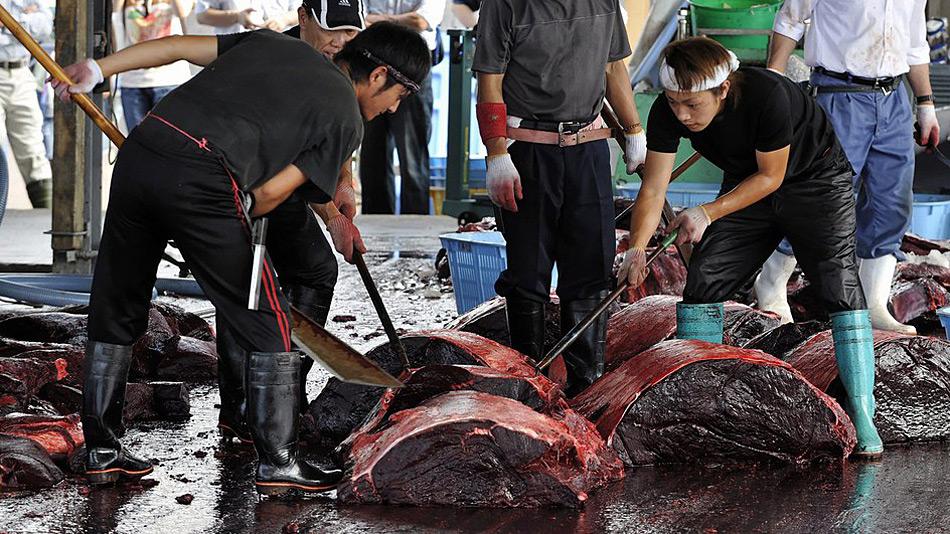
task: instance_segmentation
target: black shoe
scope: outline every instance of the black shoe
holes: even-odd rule
[[[220,402],[219,420],[218,427],[222,437],[229,441],[235,439],[244,444],[252,444],[252,438],[246,422],[245,381],[246,359],[247,352],[239,346],[229,325],[222,319],[218,323],[216,343],[218,355],[218,378]]]
[[[511,348],[519,351],[536,362],[540,360],[543,355],[545,327],[545,307],[544,303],[513,296],[508,296],[506,300],[506,310]]]
[[[36,209],[41,208],[52,208],[52,179],[44,179],[29,183],[26,188],[32,207]]]
[[[293,306],[306,316],[324,328],[327,322],[333,295],[333,289],[317,288],[311,287],[297,283],[283,285],[283,290],[287,298]],[[301,366],[299,392],[300,398],[299,406],[301,415],[307,411],[309,404],[307,393],[307,377],[313,366],[313,360],[305,354],[301,354]]]
[[[84,362],[85,374],[83,392],[83,407],[81,417],[86,449],[86,476],[92,484],[102,484],[115,482],[121,478],[137,478],[153,472],[151,464],[138,458],[121,446],[118,437],[122,432],[122,415],[126,384],[132,355],[130,346],[89,341]]]
[[[115,483],[121,479],[136,479],[149,474],[154,470],[150,462],[137,457],[128,450],[120,449],[104,448],[87,449],[85,476],[90,483],[96,485]]]
[[[342,477],[340,470],[323,471],[298,458],[297,442],[299,421],[299,402],[300,360],[298,352],[265,353],[261,352],[251,352],[248,357],[247,384],[248,422],[253,438],[258,457],[255,484],[259,493],[274,495],[294,490],[312,493],[327,491],[335,488]]]
[[[588,387],[604,373],[607,318],[607,313],[603,312],[563,354],[567,370],[567,384],[564,391],[566,396],[573,397]],[[600,304],[609,293],[605,290],[589,298],[566,301],[562,300],[560,306],[561,331],[565,333],[578,324]]]

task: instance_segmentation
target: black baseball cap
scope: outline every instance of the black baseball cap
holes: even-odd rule
[[[312,12],[318,25],[326,30],[344,30],[349,29],[359,31],[365,29],[363,0],[303,0],[303,6]]]

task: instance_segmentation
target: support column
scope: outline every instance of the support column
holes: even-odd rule
[[[90,233],[90,201],[98,192],[98,187],[90,189],[90,184],[98,183],[90,175],[99,176],[100,170],[93,164],[100,158],[92,157],[95,146],[100,143],[94,143],[95,127],[77,106],[56,101],[54,117],[55,139],[54,145],[52,227],[53,271],[63,273],[91,273],[93,265],[93,248]],[[93,51],[93,12],[90,0],[58,0],[55,19],[56,59],[62,65],[67,65],[91,56]],[[99,206],[97,198],[92,206]],[[96,227],[100,224],[97,213]]]

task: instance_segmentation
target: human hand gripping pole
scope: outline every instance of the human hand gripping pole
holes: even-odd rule
[[[576,325],[545,355],[544,359],[535,366],[535,370],[542,371],[546,368],[559,356],[571,346],[580,336],[606,309],[614,301],[630,287],[629,280],[618,278],[618,285],[595,309]],[[662,254],[678,238],[675,231],[666,237],[658,247],[645,259],[644,270]]]
[[[293,325],[293,338],[301,350],[339,379],[345,382],[384,387],[401,387],[403,383],[296,309],[290,306]],[[46,53],[4,8],[0,5],[0,20],[54,78],[67,83],[72,83],[61,67]],[[121,147],[125,139],[119,130],[112,124],[86,94],[72,92],[71,97],[117,147]]]
[[[55,62],[49,55],[6,9],[0,6],[0,21],[14,37],[18,40],[55,80],[72,85],[72,81],[60,65]],[[93,121],[110,139],[117,147],[121,147],[125,137],[120,132],[97,107],[87,94],[75,93],[70,97]]]

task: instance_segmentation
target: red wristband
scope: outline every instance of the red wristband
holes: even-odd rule
[[[476,115],[480,133],[483,143],[495,138],[502,137],[507,137],[507,109],[505,103],[485,102],[476,104]]]

